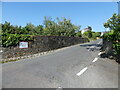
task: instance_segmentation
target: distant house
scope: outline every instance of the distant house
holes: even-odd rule
[[[106,33],[108,32],[101,32],[101,36],[102,36]]]
[[[81,34],[85,34],[83,33],[86,32],[90,30],[89,28],[84,28],[86,29],[81,30]]]

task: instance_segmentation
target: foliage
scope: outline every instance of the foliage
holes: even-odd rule
[[[92,37],[93,39],[97,39],[98,36],[100,39],[101,36],[101,32],[92,32]]]
[[[118,54],[120,54],[120,15],[114,14],[113,15],[109,20],[108,18],[108,20],[105,24],[104,22],[104,27],[107,28],[109,28],[111,30],[103,36],[103,38],[109,41],[112,41],[113,43],[113,48],[115,49],[115,53]]]
[[[88,31],[83,33],[83,37],[85,37],[89,38],[88,35],[89,37],[89,32]]]
[[[120,25],[120,15],[114,14],[113,15],[109,20],[108,18],[108,20],[105,24],[104,22],[104,27],[107,28],[111,29],[109,30],[113,30],[117,31],[120,27],[119,23]]]
[[[99,32],[95,32],[91,30],[90,30],[86,32],[84,32],[83,37],[85,37],[92,40],[96,40],[98,36],[100,39],[101,35],[100,37],[101,33]]]
[[[27,41],[32,40],[31,36],[29,35],[25,35],[21,34],[23,35],[17,34],[13,34],[3,33],[2,36],[2,46],[4,47],[13,46],[14,44],[14,46],[18,44],[20,40],[21,41]]]
[[[76,34],[77,37],[82,37],[81,31],[78,31]]]
[[[54,21],[51,17],[45,17],[44,20],[43,25],[40,25],[36,26],[31,23],[27,23],[26,26],[22,27],[23,26],[17,26],[17,25],[15,26],[10,24],[10,22],[5,22],[4,24],[0,24],[0,27],[2,27],[2,32],[0,32],[0,39],[2,39],[2,42],[0,42],[1,43],[3,47],[15,46],[16,45],[21,41],[27,41],[32,40],[31,36],[39,35],[50,36],[67,36],[71,37],[72,35],[72,37],[76,36],[78,37],[82,37],[80,29],[80,26],[74,25],[71,21],[70,19],[62,18],[61,19],[57,17]],[[88,32],[85,32],[84,36],[90,39],[94,36],[94,38],[98,35],[91,34],[93,33],[92,31],[92,27],[88,26],[89,30]]]
[[[92,30],[92,27],[90,26],[87,27],[89,28],[87,29]]]
[[[114,30],[112,30],[103,35],[103,37],[104,39],[109,41],[113,41],[114,40],[113,36],[114,38]]]
[[[25,27],[18,26],[14,26],[9,23],[11,22],[5,22],[4,24],[0,24],[0,25],[2,28],[2,32],[0,32],[1,36],[0,34],[0,39],[2,39],[2,43],[1,41],[0,44],[2,44],[3,47],[13,46],[17,45],[20,41],[27,41],[32,40],[31,36],[34,35],[47,35],[62,36],[76,36],[77,31],[79,31],[80,27],[81,26],[77,26],[71,23],[71,20],[64,18],[60,20],[59,18],[56,18],[56,22],[54,19],[53,21],[51,17],[45,17],[44,20],[44,25],[41,25],[35,26],[31,23],[27,23]],[[78,36],[80,36],[79,34]],[[79,33],[80,35],[80,32]]]
[[[80,28],[80,26],[75,26],[75,25],[71,23],[71,20],[64,18],[61,20],[58,18],[56,19],[56,23],[53,19],[52,21],[52,18],[48,17],[45,17],[44,24],[46,33],[49,35],[63,36],[75,36],[77,30],[78,31]]]

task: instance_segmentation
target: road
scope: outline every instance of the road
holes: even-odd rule
[[[60,87],[65,88],[118,88],[118,64],[114,62],[114,61],[99,57],[100,53],[99,49],[100,49],[102,42],[102,40],[101,39],[88,43],[75,45],[64,49],[59,50],[55,52],[50,53],[50,54],[29,59],[22,60],[20,61],[7,63],[2,65],[2,87],[5,88],[56,88]]]

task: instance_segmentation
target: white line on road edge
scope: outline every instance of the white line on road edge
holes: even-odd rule
[[[96,62],[98,59],[99,58],[95,58],[92,62]]]
[[[101,55],[103,53],[101,52],[97,55]]]
[[[62,88],[60,85],[58,88]]]
[[[4,51],[1,50],[0,52],[2,53]]]
[[[85,72],[88,68],[86,67],[83,69],[78,73],[75,75],[79,76]]]
[[[62,87],[60,86],[55,90],[62,90]]]

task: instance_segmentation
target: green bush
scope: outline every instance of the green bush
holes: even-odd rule
[[[5,22],[4,24],[0,24],[0,30],[3,32],[0,32],[0,44],[4,47],[15,46],[21,41],[28,41],[32,39],[30,36],[33,35],[45,35],[50,36],[48,35],[55,36],[75,36],[76,34],[76,32],[78,32],[80,28],[80,26],[75,26],[77,25],[72,24],[71,20],[67,19],[66,18],[62,19],[57,18],[56,21],[52,20],[52,18],[45,18],[44,23],[44,25],[41,25],[35,26],[31,23],[27,23],[27,25],[23,27],[21,26],[14,26],[9,23],[11,22]],[[1,40],[2,38],[2,42]]]
[[[112,41],[114,40],[114,30],[112,30],[107,33],[103,35],[103,37],[105,40]]]
[[[2,42],[1,42],[3,47],[14,46],[15,46],[21,41],[28,41],[32,40],[31,35],[26,35],[20,34],[22,35],[18,34],[13,34],[3,33],[2,36]]]
[[[110,31],[104,35],[103,34],[103,39],[105,39],[109,41],[112,41],[113,43],[113,49],[116,51],[114,52],[116,55],[120,55],[120,15],[114,14],[113,15],[109,20],[108,18],[108,20],[105,24],[104,22],[104,27],[107,28],[111,29],[111,31]],[[118,57],[117,58],[118,60]],[[120,62],[120,59],[119,60]]]

